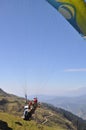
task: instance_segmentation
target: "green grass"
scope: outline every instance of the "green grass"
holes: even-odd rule
[[[0,120],[1,120],[7,123],[9,127],[13,129],[14,130],[67,130],[60,127],[62,126],[54,126],[56,127],[53,126],[51,127],[44,125],[36,123],[34,120],[28,121],[23,120],[21,117],[18,117],[10,114],[4,113],[0,113]]]
[[[22,116],[25,103],[25,99],[24,99],[11,95],[6,96],[0,95],[0,101],[2,101],[0,107],[0,124],[1,122],[0,127],[1,127],[2,124],[4,124],[6,128],[3,129],[10,130],[39,130],[69,130],[68,127],[72,128],[72,130],[76,130],[75,127],[76,126],[73,126],[72,122],[67,119],[59,112],[58,113],[51,109],[47,106],[46,108],[44,105],[45,104],[40,104],[40,107],[37,108],[35,112],[35,114],[33,114],[33,116],[32,120],[28,121],[23,120],[21,117]],[[46,115],[48,118],[46,123],[42,124],[45,120],[46,122]],[[2,129],[0,128],[1,129],[0,130],[4,130]],[[52,115],[54,116],[49,116]]]

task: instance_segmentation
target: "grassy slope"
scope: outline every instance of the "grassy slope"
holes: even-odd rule
[[[51,129],[56,130],[67,130],[65,129],[59,125],[55,125],[51,122],[53,121],[47,122],[47,123],[43,125],[42,126],[42,122],[46,119],[44,119],[43,115],[46,111],[47,115],[49,113],[48,110],[44,110],[43,108],[38,108],[35,115],[35,119],[30,121],[25,121],[21,118],[23,111],[23,107],[25,103],[25,100],[21,98],[19,98],[13,95],[9,95],[4,94],[0,95],[0,103],[1,101],[0,108],[0,120],[5,122],[7,123],[9,128],[12,128],[14,130],[20,130],[18,129],[25,130],[29,130],[27,129],[34,130],[53,130]],[[8,129],[6,128],[5,128],[6,130]],[[0,129],[0,130],[4,130],[2,129]],[[48,123],[48,126],[47,124]],[[50,125],[51,124],[53,125]]]
[[[64,115],[58,112],[59,113],[57,113],[49,108],[44,106],[45,105],[41,105],[41,107],[37,109],[33,117],[33,120],[29,121],[24,121],[21,117],[23,112],[23,108],[25,103],[25,100],[16,96],[12,95],[6,93],[1,90],[0,95],[0,121],[3,121],[7,123],[9,127],[13,129],[14,130],[20,130],[18,129],[25,130],[29,130],[27,129],[32,130],[76,130],[76,129],[72,123],[72,122],[68,120],[68,119],[63,116]],[[1,130],[11,130],[10,129],[5,129],[7,128],[3,129],[0,129]],[[46,122],[43,124],[41,123]],[[13,115],[10,114],[15,114]],[[46,118],[47,116],[47,120]]]
[[[43,105],[39,108],[38,107],[35,113],[36,121],[39,123],[43,123],[44,120],[45,122],[45,117],[49,117],[47,119],[47,121],[44,125],[51,127],[53,127],[53,126],[57,128],[57,130],[61,130],[59,129],[64,130],[70,130],[68,129],[72,130],[76,130],[75,126],[73,125],[71,121],[70,121],[66,118],[62,115],[64,114],[62,114],[58,112],[58,113],[50,109],[49,109]]]
[[[9,127],[13,129],[14,130],[20,130],[18,129],[23,130],[30,130],[28,129],[33,130],[67,130],[61,127],[62,126],[58,126],[52,127],[54,126],[48,126],[37,123],[33,120],[29,121],[25,121],[21,118],[13,115],[10,115],[6,113],[0,113],[0,120],[1,120],[7,123]]]

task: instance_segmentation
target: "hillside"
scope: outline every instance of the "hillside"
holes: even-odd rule
[[[49,100],[43,100],[43,101],[51,104],[55,106],[55,107],[59,107],[69,111],[78,116],[84,119],[86,119],[86,95],[81,95],[83,96],[73,97],[53,97],[49,99],[47,98],[45,98]]]
[[[40,108],[37,108],[36,112],[35,113],[30,121],[26,121],[21,118],[21,116],[14,115],[10,114],[10,116],[8,113],[0,112],[0,130],[19,130],[17,129],[25,130],[29,130],[27,129],[34,130],[53,130],[51,129],[56,130],[86,130],[85,127],[86,129],[86,122],[70,113],[61,109],[56,108],[52,106],[46,104],[42,104]]]
[[[10,113],[11,111],[12,114],[16,114],[21,115],[21,112],[23,112],[23,108],[25,103],[25,99],[12,94],[9,94],[5,92],[1,89],[0,90],[0,112],[5,112]]]
[[[21,118],[21,117],[23,114],[23,108],[25,101],[23,98],[18,97],[14,95],[9,94],[5,93],[2,89],[2,91],[0,91],[0,130],[19,130],[17,129],[25,130],[29,130],[27,129],[34,130],[86,130],[86,121],[85,121],[80,118],[79,118],[71,113],[68,112],[62,109],[56,108],[51,105],[42,103],[40,105],[36,110],[32,117],[30,121],[26,121]]]

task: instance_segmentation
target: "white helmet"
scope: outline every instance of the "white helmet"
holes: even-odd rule
[[[24,109],[28,109],[29,108],[27,104],[25,107],[24,105]]]

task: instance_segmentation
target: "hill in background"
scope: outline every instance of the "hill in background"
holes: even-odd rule
[[[42,98],[40,98],[42,102],[46,102],[55,106],[55,107],[59,107],[71,112],[76,115],[84,119],[86,119],[86,95],[81,95],[83,96],[69,97],[63,97],[49,96],[51,97],[45,96],[39,96]]]
[[[23,114],[23,108],[25,103],[25,99],[21,98],[11,94],[9,94],[5,92],[1,89],[0,90],[0,128],[1,126],[0,130],[19,130],[17,129],[25,130],[29,130],[27,129],[34,130],[86,130],[86,121],[76,116],[69,112],[59,108],[57,108],[51,105],[45,103],[41,103],[40,105],[41,106],[37,108],[30,121],[26,121],[21,118],[21,117]]]

